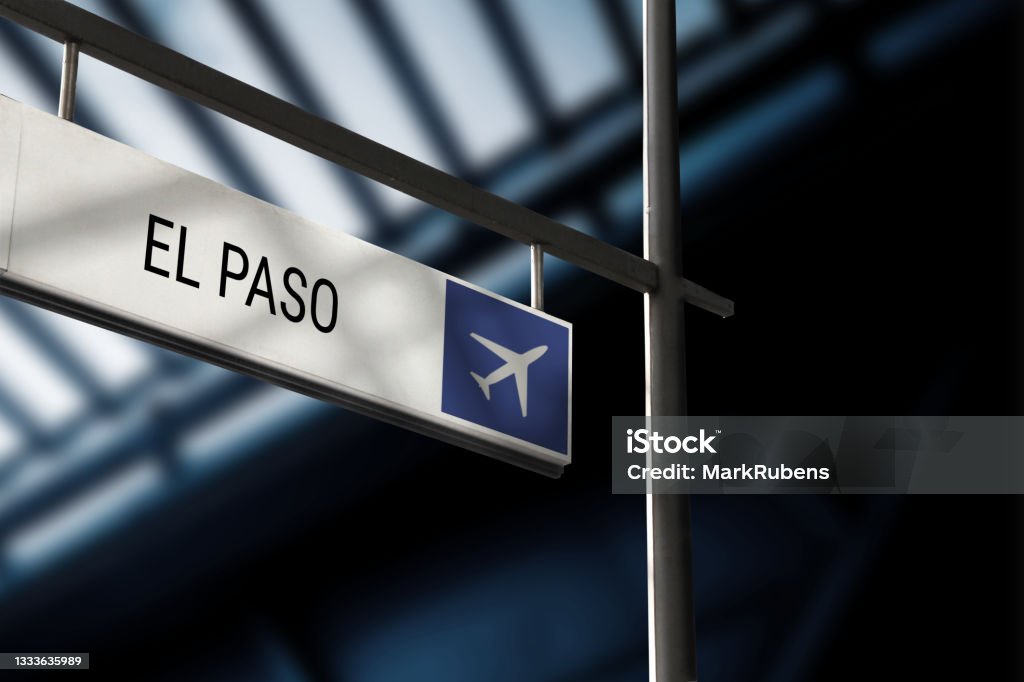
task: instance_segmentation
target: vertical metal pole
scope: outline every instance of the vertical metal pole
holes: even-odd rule
[[[658,289],[644,295],[645,305],[647,416],[686,414],[685,386],[684,327],[682,304],[682,245],[680,216],[675,11],[675,0],[644,0],[644,256],[659,267]],[[647,528],[649,661],[650,682],[689,682],[696,679],[696,655],[691,566],[690,500],[686,495],[646,494]]]
[[[69,121],[73,121],[74,115],[78,65],[79,45],[77,41],[67,40],[64,44],[58,114],[59,117]]]
[[[531,306],[539,310],[543,310],[544,306],[544,293],[543,288],[544,284],[543,265],[544,251],[542,245],[536,242],[531,244]]]

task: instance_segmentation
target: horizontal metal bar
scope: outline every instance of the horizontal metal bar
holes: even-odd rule
[[[681,289],[682,300],[724,318],[734,316],[734,302],[688,280],[683,279]]]
[[[657,287],[657,267],[644,259],[585,234],[328,121],[62,0],[0,0],[0,15],[61,43],[69,39],[79,41],[81,52],[291,144],[523,244],[541,243],[548,253],[598,275],[639,291],[650,291]]]

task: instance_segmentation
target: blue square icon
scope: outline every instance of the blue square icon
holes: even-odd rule
[[[563,454],[568,454],[569,432],[570,328],[453,281],[449,280],[446,287],[442,400],[443,412]]]

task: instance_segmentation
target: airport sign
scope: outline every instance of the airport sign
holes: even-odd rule
[[[556,476],[570,460],[571,324],[346,234],[310,221],[63,120],[0,96],[0,290],[29,302],[183,352],[518,465]]]

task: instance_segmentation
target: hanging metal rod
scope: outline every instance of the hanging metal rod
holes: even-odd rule
[[[531,306],[539,310],[544,310],[544,248],[542,244],[535,243],[530,245],[531,265]]]
[[[59,117],[73,122],[75,106],[77,80],[79,45],[75,40],[66,40],[64,44],[58,112]]]

